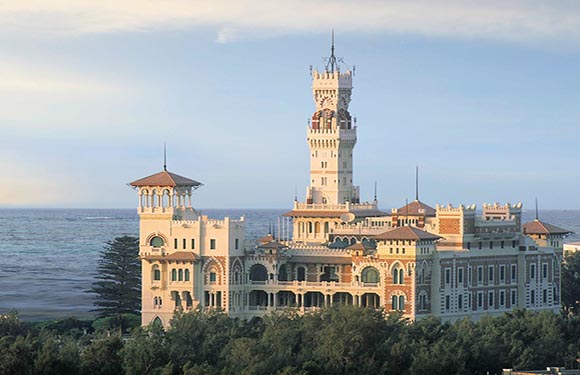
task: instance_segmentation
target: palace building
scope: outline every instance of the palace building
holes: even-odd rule
[[[146,325],[155,320],[167,325],[175,311],[187,311],[197,307],[222,309],[232,316],[244,318],[259,316],[271,311],[289,309],[306,312],[337,304],[348,304],[401,312],[406,317],[415,319],[431,315],[446,320],[500,314],[515,308],[558,311],[560,307],[560,271],[563,238],[570,232],[539,220],[521,224],[522,204],[484,204],[479,212],[474,205],[438,205],[432,207],[421,201],[417,193],[414,201],[388,212],[379,211],[376,196],[371,202],[361,202],[358,187],[353,184],[353,153],[357,138],[356,120],[349,112],[352,90],[353,72],[346,68],[342,72],[333,47],[324,70],[311,72],[315,110],[306,130],[310,156],[310,184],[307,188],[304,202],[294,201],[292,210],[283,215],[292,223],[292,236],[283,240],[269,234],[256,241],[245,240],[245,218],[215,220],[201,214],[192,207],[192,194],[202,183],[168,172],[165,166],[162,172],[131,182],[139,195],[140,239],[140,256],[142,260],[142,323]]]

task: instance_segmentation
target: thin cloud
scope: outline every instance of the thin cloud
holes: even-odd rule
[[[216,28],[216,42],[226,43],[246,38],[267,37],[274,35],[314,32],[323,33],[334,27],[342,32],[357,33],[398,33],[453,38],[473,38],[531,44],[572,44],[580,41],[580,3],[573,1],[546,2],[537,0],[489,1],[447,0],[389,1],[367,0],[352,1],[340,0],[285,0],[275,1],[253,0],[214,0],[197,1],[175,0],[139,0],[109,1],[78,0],[74,1],[56,0],[49,1],[31,0],[4,2],[0,6],[0,32],[39,33],[55,35],[75,35],[93,33],[130,32],[195,27]]]
[[[118,90],[119,87],[106,83],[87,78],[87,75],[76,74],[47,68],[40,65],[34,65],[27,63],[12,61],[0,61],[0,92],[19,92],[45,94],[96,94],[109,93]]]

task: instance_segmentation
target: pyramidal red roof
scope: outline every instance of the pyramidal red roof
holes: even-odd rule
[[[404,206],[398,209],[398,215],[409,215],[414,216],[423,215],[419,213],[420,209],[424,210],[426,216],[436,216],[436,210],[428,205],[424,203],[419,200],[414,200],[416,201],[411,202]]]
[[[191,179],[172,173],[164,169],[163,171],[147,177],[131,182],[130,185],[135,187],[150,186],[167,186],[171,187],[180,186],[193,186],[195,187],[203,185],[201,183]]]
[[[536,219],[536,220],[523,224],[523,233],[526,234],[567,234],[571,233],[571,231],[546,223]]]
[[[435,240],[443,238],[438,236],[411,226],[401,226],[374,236],[374,240]]]

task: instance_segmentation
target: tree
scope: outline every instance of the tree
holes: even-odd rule
[[[108,242],[101,254],[97,270],[99,275],[90,292],[98,294],[94,304],[97,308],[93,310],[97,312],[99,317],[114,317],[117,321],[117,325],[122,333],[125,327],[126,314],[139,315],[140,310],[141,282],[141,264],[138,256],[139,250],[139,238],[128,236],[122,236]]]
[[[563,311],[571,315],[576,315],[580,314],[580,252],[576,252],[567,256],[562,266],[561,283],[561,294]]]

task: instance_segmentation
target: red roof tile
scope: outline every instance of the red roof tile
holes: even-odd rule
[[[431,207],[424,203],[418,200],[414,200],[416,201],[411,202],[404,206],[398,209],[398,214],[401,215],[417,216],[424,215],[419,213],[420,209],[424,210],[425,216],[432,216],[432,217],[436,216],[436,210],[432,207]]]
[[[438,236],[411,226],[402,226],[385,232],[372,237],[376,240],[435,240],[443,238]]]
[[[200,257],[192,252],[186,251],[179,251],[166,255],[149,255],[144,257],[144,259],[149,260],[159,260],[180,261],[196,261],[200,259]]]
[[[523,225],[523,233],[526,234],[567,234],[572,233],[571,231],[549,224],[536,219],[536,220],[527,223]]]
[[[201,186],[201,183],[165,170],[150,176],[134,181],[129,184],[132,186],[138,187],[145,186],[167,186],[171,187],[180,186]]]

